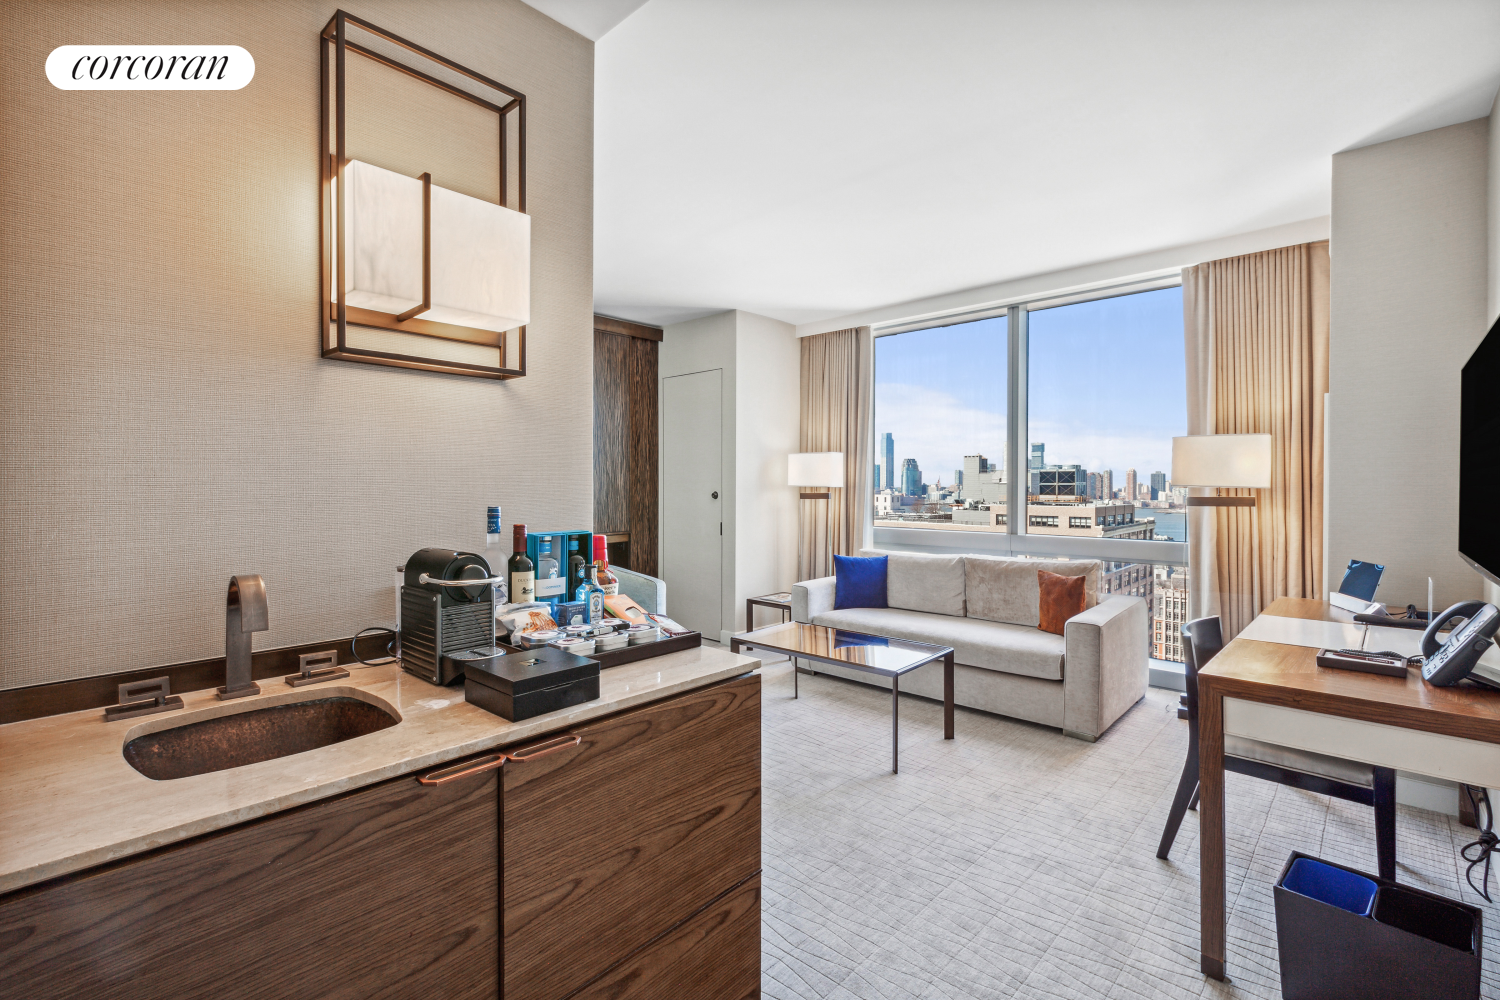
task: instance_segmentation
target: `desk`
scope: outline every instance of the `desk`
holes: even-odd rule
[[[1316,667],[1314,648],[1235,638],[1199,674],[1201,947],[1201,970],[1210,977],[1225,979],[1226,905],[1223,744],[1228,734],[1486,787],[1500,787],[1500,693],[1472,687],[1435,688],[1426,684],[1415,669],[1405,679]],[[1324,601],[1280,598],[1266,608],[1264,614],[1320,621],[1348,620]]]

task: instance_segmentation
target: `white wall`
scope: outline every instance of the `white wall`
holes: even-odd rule
[[[1487,330],[1488,254],[1489,119],[1480,119],[1335,155],[1333,162],[1327,580],[1335,586],[1349,558],[1373,560],[1387,565],[1380,595],[1386,601],[1425,603],[1427,576],[1434,578],[1436,606],[1480,595],[1480,579],[1457,555],[1459,369]]]
[[[723,370],[723,514],[724,518],[722,640],[744,627],[744,599],[789,587],[796,580],[796,493],[786,485],[786,455],[798,449],[800,354],[794,326],[751,313],[733,310],[665,327],[660,358],[661,378],[715,369]],[[670,470],[662,468],[662,496],[674,489]]]
[[[734,631],[745,630],[744,599],[788,589],[796,582],[798,492],[787,485],[787,455],[799,450],[800,390],[800,351],[795,326],[744,311],[737,313],[737,390],[735,578]]]
[[[1091,291],[1126,282],[1178,274],[1182,267],[1222,258],[1327,239],[1329,235],[1330,217],[1324,216],[1193,244],[1168,248],[1057,271],[1043,273],[926,298],[898,303],[797,326],[798,336],[807,336],[864,325],[873,325],[941,318],[956,313],[992,308],[1039,297]]]

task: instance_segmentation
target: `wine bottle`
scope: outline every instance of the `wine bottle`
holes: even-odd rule
[[[619,580],[609,569],[608,561],[606,536],[602,534],[593,535],[594,543],[594,554],[595,564],[594,577],[604,596],[616,596],[619,591]]]
[[[508,574],[510,582],[509,595],[512,603],[527,603],[535,600],[535,578],[534,565],[526,553],[527,532],[525,524],[516,524],[513,533],[513,554],[508,561]]]

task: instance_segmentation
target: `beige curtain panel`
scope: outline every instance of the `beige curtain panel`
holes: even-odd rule
[[[831,490],[830,500],[800,500],[798,581],[833,575],[832,554],[850,555],[862,548],[872,489],[873,436],[872,431],[873,343],[869,326],[800,338],[800,451],[805,452],[843,452],[845,465],[845,487]]]
[[[1329,256],[1327,240],[1204,263],[1183,270],[1189,434],[1271,433],[1273,445],[1271,488],[1257,491],[1258,508],[1197,508],[1189,512],[1189,606],[1193,616],[1221,615],[1227,639],[1235,635],[1268,604],[1280,596],[1322,597],[1324,432],[1329,346]]]

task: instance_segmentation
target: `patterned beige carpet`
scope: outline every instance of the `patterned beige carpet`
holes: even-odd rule
[[[1189,811],[1169,863],[1155,859],[1155,849],[1186,750],[1186,724],[1175,717],[1175,693],[1154,689],[1095,745],[1065,738],[1056,730],[959,709],[955,742],[941,740],[941,705],[903,697],[901,774],[889,774],[890,694],[826,676],[801,676],[801,700],[792,700],[790,666],[784,660],[764,667],[764,825],[763,992],[772,998],[1095,998],[1280,997],[1272,884],[1293,848],[1367,870],[1376,868],[1371,810],[1238,775],[1228,775],[1229,986],[1198,973],[1197,818]],[[1473,834],[1444,815],[1402,807],[1398,821],[1399,879],[1484,906],[1465,884],[1456,852]],[[1500,996],[1500,969],[1495,965],[1500,909],[1487,906],[1484,997]]]

